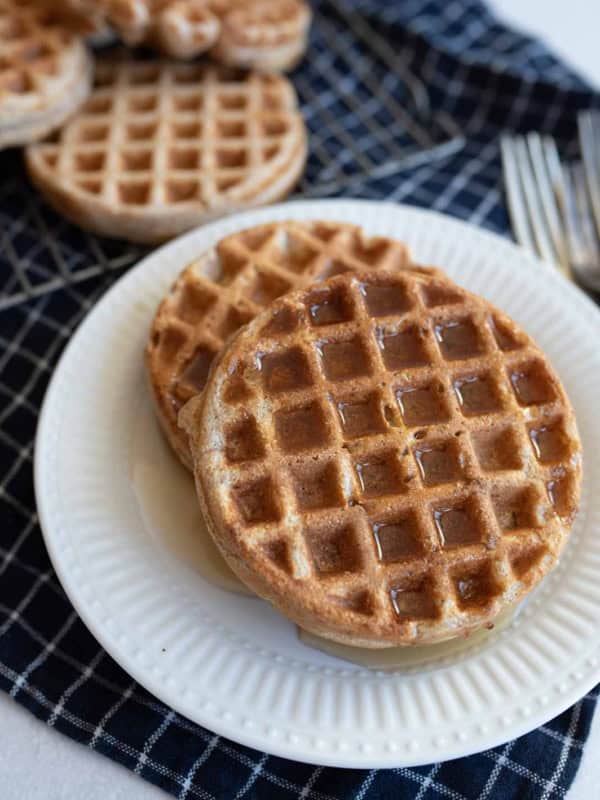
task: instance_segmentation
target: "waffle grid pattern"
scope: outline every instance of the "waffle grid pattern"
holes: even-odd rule
[[[474,625],[490,617],[493,604],[510,602],[548,569],[561,548],[576,507],[579,478],[579,447],[565,396],[537,348],[500,316],[490,317],[490,307],[456,288],[418,275],[345,275],[279,303],[267,326],[267,311],[234,343],[208,385],[202,420],[203,428],[218,427],[196,464],[206,477],[202,485],[218,497],[219,512],[259,568],[265,558],[327,604],[338,604],[351,613],[373,618],[380,630],[393,630],[397,641],[423,637],[423,626],[442,636],[437,621],[454,619]],[[209,421],[218,406],[219,420]]]
[[[157,312],[148,348],[149,370],[160,413],[178,452],[185,462],[189,462],[187,440],[177,425],[177,412],[186,401],[203,389],[212,360],[234,332],[282,294],[339,272],[369,268],[399,269],[408,266],[409,256],[404,244],[388,239],[366,239],[356,226],[333,223],[305,223],[284,222],[260,226],[227,237],[210,253],[186,268]]]
[[[38,145],[29,150],[30,162],[82,195],[99,199],[117,215],[124,209],[142,209],[147,206],[164,205],[167,214],[182,205],[216,208],[225,203],[259,196],[276,176],[270,172],[269,163],[278,164],[278,170],[285,170],[295,155],[298,140],[302,138],[302,122],[295,109],[295,99],[290,85],[275,76],[253,74],[244,76],[224,68],[162,62],[101,63],[97,69],[97,88],[81,113],[64,128],[56,142]]]
[[[59,17],[56,12],[37,0],[24,0],[20,1],[0,0],[0,150],[37,141],[58,127],[79,108],[90,92],[92,65],[90,57],[81,39],[79,27],[69,19]]]
[[[32,95],[43,96],[55,86],[60,78],[59,72],[65,60],[65,48],[73,38],[65,28],[57,25],[59,20],[53,12],[34,0],[26,0],[17,4],[11,0],[0,0],[0,115],[2,111],[2,101],[10,98],[11,104],[31,102]]]

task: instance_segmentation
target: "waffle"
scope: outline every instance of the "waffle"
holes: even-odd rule
[[[286,70],[292,67],[301,57],[305,49],[311,14],[305,0],[99,0],[61,0],[71,9],[96,18],[101,14],[116,29],[128,44],[150,43],[169,56],[180,58],[192,58],[209,50],[215,58],[230,65],[262,69]]]
[[[359,228],[352,225],[318,221],[306,223],[284,221],[255,227],[228,236],[183,271],[158,309],[150,331],[146,356],[147,368],[158,415],[169,441],[183,463],[191,470],[192,466],[186,435],[177,425],[178,409],[193,396],[202,391],[211,362],[230,336],[281,294],[343,270],[374,268],[400,269],[409,266],[409,255],[404,245],[393,240],[364,238]]]
[[[252,2],[236,1],[228,3],[229,11],[221,16],[220,35],[211,53],[216,59],[226,64],[260,69],[289,70],[299,62],[306,49],[308,31],[310,23],[310,10],[304,0],[256,0]]]
[[[56,140],[30,146],[25,153],[31,179],[59,211],[95,233],[147,243],[159,242],[207,221],[241,209],[268,203],[285,197],[301,175],[306,160],[306,134],[292,85],[283,77],[256,73],[239,73],[224,67],[157,61],[112,60],[99,63],[96,72],[97,85],[83,110],[67,123]]]
[[[347,273],[281,297],[239,332],[214,366],[202,396],[189,401],[179,415],[189,438],[199,499],[212,536],[237,576],[299,625],[314,633],[349,645],[377,647],[444,641],[487,625],[534,587],[557,560],[576,514],[581,478],[581,449],[571,405],[544,354],[518,326],[484,300],[434,277],[409,272]]]
[[[69,25],[69,20],[60,19],[40,2],[33,0],[0,0],[0,148],[24,144],[39,139],[64,122],[81,104],[89,93],[91,85],[91,60],[75,28]]]

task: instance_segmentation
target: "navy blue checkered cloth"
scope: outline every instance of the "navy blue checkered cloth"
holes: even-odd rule
[[[596,691],[538,730],[505,745],[468,758],[411,769],[373,771],[321,768],[271,757],[223,739],[177,715],[138,685],[102,650],[75,613],[49,564],[36,517],[32,477],[33,438],[43,394],[60,352],[92,304],[142,251],[124,243],[98,239],[79,231],[49,210],[28,184],[17,153],[0,155],[0,508],[3,534],[0,543],[0,686],[51,727],[120,762],[180,798],[302,798],[318,800],[345,798],[491,798],[563,798],[577,770],[595,706]],[[536,130],[555,135],[565,149],[574,148],[576,111],[600,104],[588,86],[536,41],[507,29],[477,0],[323,0],[315,4],[315,20],[308,56],[293,76],[311,135],[311,153],[300,193],[305,196],[352,196],[409,202],[452,214],[505,235],[510,231],[502,197],[498,139],[500,130]]]

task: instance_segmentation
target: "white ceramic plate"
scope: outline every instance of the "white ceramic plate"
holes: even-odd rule
[[[199,229],[153,253],[115,285],[89,314],[64,354],[47,393],[38,432],[34,473],[39,514],[51,558],[65,589],[86,624],[111,655],[142,685],[187,717],[223,735],[253,747],[293,759],[338,766],[369,767],[412,765],[456,757],[491,747],[530,730],[567,708],[600,679],[600,413],[600,316],[591,302],[557,275],[505,240],[440,215],[403,206],[355,201],[324,201],[287,204],[242,214]],[[405,239],[420,262],[443,265],[456,281],[493,301],[517,320],[547,351],[574,404],[584,445],[584,482],[581,512],[562,561],[510,625],[461,648],[432,655],[424,665],[391,672],[372,671],[335,659],[299,642],[294,627],[261,600],[223,590],[202,577],[206,554],[194,533],[198,520],[191,480],[171,456],[151,415],[141,359],[146,335],[156,305],[182,266],[227,233],[274,218],[332,218],[359,223],[369,232]]]

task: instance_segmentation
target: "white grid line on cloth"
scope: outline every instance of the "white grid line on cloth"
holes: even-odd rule
[[[14,700],[21,689],[28,681],[29,677],[33,671],[42,665],[71,628],[78,617],[74,609],[67,617],[65,621],[56,634],[29,664],[20,672],[9,693]],[[53,723],[49,722],[50,726]]]
[[[483,25],[475,20],[461,36],[461,57],[468,66],[479,66],[481,61],[486,68],[502,74],[515,75],[515,64],[513,59],[500,57],[493,60],[487,58],[488,53],[485,46],[481,48],[474,46],[478,35],[477,31],[484,31]],[[418,32],[430,39],[443,32],[441,19],[438,23],[438,28],[431,16],[422,17],[412,25],[413,32]],[[554,64],[551,69],[556,81],[560,83],[562,88],[571,89],[575,85],[571,77],[560,64]],[[540,79],[539,71],[524,63],[522,58],[517,65],[519,72],[518,77],[527,79],[532,82]],[[522,45],[521,54],[531,52],[530,58],[538,58],[541,54],[539,42],[534,40]],[[452,3],[446,7],[444,21],[445,23],[449,12],[457,3]]]
[[[20,625],[31,638],[43,647],[47,646],[49,640],[31,626],[29,622],[16,612],[14,622]],[[150,700],[136,692],[130,693],[130,698],[140,705],[162,715],[166,713],[167,707],[156,700]],[[85,663],[56,647],[53,654],[66,664],[82,672],[87,667]],[[112,691],[119,696],[128,689],[97,674],[92,674],[91,678],[104,688]],[[186,723],[184,718],[180,717],[177,724],[184,730],[196,734],[201,730],[190,723]],[[0,602],[0,610],[10,615],[11,609]],[[207,734],[205,738],[208,739],[211,734]],[[134,682],[135,686],[139,685]]]
[[[505,109],[508,113],[513,107],[513,95],[508,93],[504,96],[494,92],[492,96],[485,92],[489,85],[475,88],[470,86],[467,80],[471,66],[458,62],[452,75],[441,75],[433,70],[428,82],[434,88],[443,92],[446,97],[445,111],[449,112],[458,108],[458,104],[461,99],[469,99],[477,102],[478,108],[482,103],[484,108],[489,109],[493,105]],[[556,105],[538,101],[530,95],[528,104],[527,111],[536,115],[542,115],[547,111],[549,106]],[[480,131],[469,121],[462,121],[461,128],[468,133],[475,133]],[[488,75],[488,79],[495,84],[503,76],[493,73]],[[433,52],[425,58],[424,67],[427,63],[427,59],[435,57],[437,61],[441,56],[438,50]],[[569,91],[563,87],[554,85],[555,92]],[[532,91],[535,86],[535,81],[526,84]],[[559,113],[564,110],[562,106],[558,104]],[[476,118],[484,118],[484,114],[478,114]],[[502,125],[508,129],[509,124]]]
[[[69,265],[62,256],[61,249],[57,244],[55,239],[50,233],[46,224],[43,216],[39,209],[39,204],[34,202],[29,202],[28,209],[30,214],[36,224],[37,229],[42,232],[39,242],[40,247],[46,247],[52,255],[55,262],[59,268],[60,276],[64,281],[68,281],[70,273]]]
[[[104,649],[100,648],[77,678],[66,688],[55,705],[55,708],[47,723],[52,728],[56,723],[71,696],[88,680],[90,679],[100,662],[106,655]]]
[[[364,19],[348,15],[345,11],[344,6],[337,2],[333,2],[336,9],[343,17],[349,28],[353,30],[359,39],[365,42],[388,68],[388,72],[400,77],[411,95],[416,109],[423,116],[428,116],[431,111],[427,89],[423,83],[410,67],[415,53],[408,47],[402,52],[393,49],[387,40],[375,31],[373,27]]]
[[[0,358],[0,372],[4,370],[11,357],[19,354],[18,346],[28,334],[35,323],[42,323],[58,335],[50,342],[43,356],[36,359],[37,363],[28,380],[18,394],[14,395],[14,402],[8,404],[0,413],[0,425],[14,410],[14,403],[18,403],[18,398],[29,394],[39,379],[41,372],[47,371],[48,364],[52,362],[57,352],[62,346],[65,340],[69,339],[75,326],[83,317],[93,301],[86,298],[76,299],[79,303],[79,307],[67,323],[59,326],[49,317],[45,316],[39,308],[34,308],[30,314],[28,313],[19,332],[12,341],[3,358]],[[40,299],[40,307],[46,306],[50,299],[50,294]]]
[[[439,762],[441,763],[433,764],[429,772],[424,778],[423,782],[414,800],[423,800],[425,795],[435,778],[435,777],[441,768],[443,762]]]
[[[1,547],[0,548],[0,555],[7,558],[8,561],[18,568],[23,570],[34,576],[39,576],[42,571],[32,566],[15,555],[8,555],[8,551]],[[64,591],[53,575],[45,584],[50,588],[59,596],[65,599],[65,595]],[[2,603],[0,603],[0,610],[3,606]],[[9,612],[13,609],[8,609]],[[5,609],[8,607],[4,606]]]
[[[566,766],[568,757],[570,750],[570,742],[576,729],[579,719],[581,711],[581,705],[577,703],[574,708],[569,726],[554,773],[550,779],[548,787],[543,794],[541,800],[548,800],[556,788],[557,782],[562,774]]]
[[[441,796],[449,798],[449,800],[474,800],[453,789],[451,789],[444,784],[437,782],[439,781],[432,780],[430,786],[434,790],[440,794]],[[420,786],[425,777],[420,773],[411,768],[398,768],[393,771],[415,782]]]
[[[562,743],[568,742],[570,747],[581,750],[583,749],[583,743],[579,740],[573,737],[568,737],[561,733],[553,730],[545,725],[541,725],[537,730],[541,731],[542,733],[555,740]]]
[[[18,282],[24,283],[18,280],[19,275],[18,264],[27,263],[27,271],[23,270],[25,276],[26,288],[31,292],[35,287],[28,278],[28,273],[41,278],[47,278],[49,274],[48,268],[40,265],[35,261],[36,257],[43,254],[46,241],[43,237],[34,238],[29,249],[18,254],[11,242],[19,235],[28,231],[28,222],[32,214],[27,212],[21,217],[10,216],[0,212],[0,224],[6,225],[3,241],[4,246],[13,263],[16,267],[13,276]],[[58,230],[54,230],[54,240],[59,253],[60,247],[69,248],[60,241],[60,233],[69,231],[69,223],[63,219]],[[72,249],[70,257],[65,263],[68,267],[70,273],[75,266],[83,261],[83,255]],[[28,207],[35,207],[37,216],[41,218],[39,210],[40,200],[29,199]],[[61,280],[58,285],[63,285]]]
[[[306,800],[312,787],[323,771],[324,767],[319,766],[313,771],[304,785],[302,789],[298,795],[298,800]]]
[[[17,511],[24,516],[29,516],[29,510],[3,486],[0,485],[0,498],[9,503]],[[30,531],[23,531],[23,535],[26,537],[30,532]],[[20,458],[18,462],[14,462],[16,466],[22,463]],[[0,576],[2,573],[4,564],[0,569]]]
[[[26,203],[23,213],[18,216],[0,211],[0,235],[2,243],[2,250],[8,258],[13,270],[13,277],[21,272],[28,292],[32,296],[36,295],[37,287],[29,281],[28,273],[46,279],[48,288],[64,285],[64,279],[53,279],[53,272],[48,267],[38,264],[35,259],[39,255],[44,253],[44,248],[59,254],[62,262],[69,273],[73,273],[78,264],[85,263],[85,255],[70,245],[66,238],[72,227],[66,219],[55,214],[56,224],[52,232],[48,232],[48,239],[41,225],[31,227],[31,218],[36,216],[47,230],[43,211],[48,209],[37,192],[24,194],[24,183],[16,179],[3,182],[0,192],[0,201],[6,197],[12,202],[14,195],[24,196]],[[20,235],[29,233],[30,248],[17,254],[12,242]],[[7,298],[0,296],[0,308],[5,307]],[[8,292],[9,286],[5,285],[4,293]],[[96,254],[102,248],[96,245]],[[53,258],[53,266],[57,265],[56,258]],[[21,264],[27,264],[26,270]],[[63,257],[61,250],[66,251]],[[106,257],[102,261],[106,263]]]
[[[515,744],[516,740],[514,740],[507,743],[498,757],[485,785],[480,794],[478,800],[487,800],[503,769],[507,762],[509,754]]]
[[[191,766],[186,776],[182,785],[181,792],[178,797],[178,800],[185,800],[192,784],[193,778],[200,766],[206,762],[216,747],[221,737],[216,733],[210,740],[202,753]]]
[[[53,365],[45,359],[40,359],[33,351],[26,347],[21,346],[17,352],[13,353],[11,358],[17,356],[23,358],[28,361],[33,367],[38,368],[40,372],[47,373],[49,377],[53,369]],[[23,405],[37,414],[40,408],[30,403],[26,397],[21,396]],[[0,382],[0,391],[12,397],[14,395],[14,391],[4,384]],[[6,346],[9,340],[0,335],[0,347]]]
[[[94,749],[98,740],[101,736],[107,724],[110,720],[126,702],[128,700],[133,696],[135,688],[137,685],[136,681],[132,681],[121,693],[117,700],[105,713],[98,724],[95,727],[93,736],[88,746],[92,749]]]
[[[12,219],[9,225],[5,225],[0,226],[0,239],[1,251],[8,254],[10,256],[15,278],[23,290],[28,291],[31,289],[31,284],[22,265],[22,259],[15,250],[12,241],[15,231],[10,229],[16,229],[18,225],[24,225],[23,221]]]
[[[47,366],[54,358],[58,351],[94,301],[94,297],[85,297],[70,287],[69,293],[79,307],[65,324],[59,325],[42,312],[50,303],[50,295],[40,298],[27,315],[17,335],[9,342],[9,346],[0,358],[0,375],[12,357],[19,354],[19,347],[24,339],[30,332],[34,324],[41,323],[50,328],[56,335],[50,342],[43,356],[33,359],[37,362],[28,380],[20,393],[15,394],[6,386],[6,392],[13,398],[0,413],[0,424],[13,413],[21,402],[37,383],[42,372],[47,371]],[[17,455],[0,483],[0,495],[25,516],[29,516],[31,512],[7,490],[9,484],[22,467],[24,461],[29,459],[33,443],[30,443],[29,450],[17,449]],[[0,576],[4,572],[7,566],[31,533],[34,531],[38,516],[34,513],[13,544],[3,557],[0,566]],[[100,294],[101,288],[95,294]]]
[[[360,81],[373,92],[372,101],[379,100],[381,96],[381,86],[377,85],[369,72],[369,64],[365,60],[356,64],[353,71],[346,76],[335,68],[333,63],[334,55],[343,56],[349,49],[348,45],[350,38],[349,32],[341,35],[336,35],[334,26],[324,21],[323,29],[331,34],[328,40],[331,45],[331,51],[326,50],[319,54],[317,64],[323,69],[327,66],[331,71],[335,81],[340,82],[344,80],[356,83]],[[395,123],[404,125],[404,133],[409,132],[417,144],[424,148],[430,148],[434,143],[431,136],[425,127],[418,124],[414,119],[410,117],[400,103],[394,98],[393,94],[386,92],[385,105],[388,110],[393,109],[396,116]],[[344,99],[361,120],[367,125],[368,119],[365,106],[362,110],[360,104],[352,102],[352,95],[348,92],[344,92]],[[383,141],[379,137],[383,136],[383,140],[387,139],[388,133],[377,121],[372,120],[373,125],[378,127],[371,128],[376,141]],[[346,42],[346,52],[342,45]],[[397,152],[401,153],[400,148],[396,148]]]
[[[518,92],[511,105],[508,116],[505,123],[505,127],[509,130],[517,126],[528,106],[534,86],[534,83],[520,82]]]
[[[354,796],[354,800],[364,800],[365,795],[368,790],[372,784],[377,774],[377,770],[372,769],[368,772],[363,782],[357,791]]]
[[[497,142],[494,141],[485,146],[481,151],[477,161],[473,161],[466,165],[461,173],[454,176],[447,184],[443,192],[439,194],[433,205],[434,209],[439,211],[443,211],[451,207],[458,193],[465,189],[470,178],[485,165],[490,163],[497,154],[498,150]]]
[[[139,776],[148,759],[149,754],[155,744],[165,732],[175,717],[175,713],[171,708],[156,728],[147,738],[134,768],[134,773]]]
[[[419,204],[428,207],[434,207],[439,211],[443,210],[446,206],[441,206],[439,201],[440,193],[421,185],[422,182],[420,178],[409,178],[402,182],[392,194],[392,199],[396,201],[401,201],[409,196],[418,201]],[[454,215],[465,220],[469,220],[472,213],[472,209],[460,203],[455,198],[452,202],[452,210]],[[424,167],[424,169],[428,169],[431,173],[435,172],[451,181],[457,174],[450,171],[446,173],[436,170],[432,167]],[[485,199],[486,193],[480,192],[474,189],[473,194],[477,194],[480,198],[480,203]],[[491,225],[485,220],[486,226],[493,230],[500,230],[495,226]]]
[[[33,514],[27,509],[22,509],[22,504],[10,495],[4,488],[0,487],[0,495],[12,505],[21,513],[28,517],[27,522],[9,550],[3,550],[3,553],[0,565],[0,578],[8,566],[15,558],[18,551],[27,539],[35,529],[38,522],[37,514]]]
[[[536,785],[544,789],[549,785],[549,780],[542,777],[523,765],[516,762],[507,756],[503,761],[502,766],[506,767],[519,776],[527,779]],[[502,758],[495,751],[489,750],[482,753],[483,756],[495,762]],[[554,790],[559,792],[559,789]]]
[[[33,442],[23,445],[6,432],[0,428],[0,440],[13,449],[18,456],[20,460],[17,468],[11,467],[11,470],[6,475],[0,485],[0,489],[9,484],[23,462],[28,461],[33,462]],[[38,415],[35,407],[19,394],[17,405],[28,409],[31,414]],[[27,508],[27,516],[31,515],[31,509]],[[11,476],[10,472],[14,473]]]
[[[495,205],[499,202],[500,196],[500,192],[497,190],[489,190],[486,196],[481,199],[479,203],[475,208],[470,218],[471,223],[479,226],[483,224],[487,216]]]
[[[49,569],[39,575],[39,576],[29,588],[25,595],[15,609],[7,609],[8,617],[0,626],[0,639],[4,636],[18,619],[22,617],[22,612],[29,604],[33,600],[37,593],[44,584],[53,574],[53,569]],[[46,646],[50,643],[47,641]]]
[[[391,162],[371,171],[370,181],[395,175],[419,165],[449,158],[462,148],[465,140],[458,139],[447,142],[428,151],[417,151],[406,157],[402,164]],[[315,197],[340,194],[340,192],[357,187],[362,187],[366,183],[364,175],[358,175],[339,181],[327,182],[312,191],[310,196]],[[390,193],[385,199],[391,200],[394,193]],[[436,169],[432,166],[432,174]]]
[[[253,768],[247,782],[239,789],[234,798],[234,800],[241,800],[251,788],[262,773],[265,764],[270,756],[264,752],[260,759]]]
[[[42,314],[41,308],[33,308],[28,313],[19,331],[14,338],[9,341],[4,351],[0,356],[0,375],[4,372],[6,365],[12,356],[18,353],[20,344],[25,337],[40,319]],[[47,304],[49,297],[43,299],[43,305]]]

